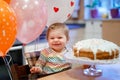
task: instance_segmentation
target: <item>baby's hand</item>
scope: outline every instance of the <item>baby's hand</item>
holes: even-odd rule
[[[31,73],[38,73],[42,72],[42,69],[39,67],[32,67],[30,70]]]

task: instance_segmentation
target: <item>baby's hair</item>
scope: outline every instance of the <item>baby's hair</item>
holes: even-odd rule
[[[69,30],[67,26],[63,23],[55,23],[49,26],[47,31],[46,34],[46,38],[48,39],[49,34],[51,30],[55,30],[60,29],[63,31],[66,36],[66,37],[69,41]]]

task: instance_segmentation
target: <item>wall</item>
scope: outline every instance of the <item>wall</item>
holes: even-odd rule
[[[103,31],[102,35],[103,39],[105,39],[113,42],[120,46],[120,20],[104,20],[102,24],[102,31]]]

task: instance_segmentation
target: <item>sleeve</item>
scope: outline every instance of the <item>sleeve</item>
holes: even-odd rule
[[[46,61],[46,56],[44,55],[44,51],[41,51],[40,54],[40,56],[37,61],[36,64],[37,67],[41,68],[42,71],[44,66],[45,66],[47,59]]]

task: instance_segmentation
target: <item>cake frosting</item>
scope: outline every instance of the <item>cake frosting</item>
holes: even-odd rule
[[[87,40],[82,40],[77,42],[73,47],[73,48],[77,50],[76,53],[77,54],[81,54],[79,53],[81,49],[88,49],[92,51],[94,56],[94,59],[96,59],[96,55],[98,51],[99,50],[103,52],[104,55],[104,52],[108,52],[110,56],[111,54],[112,56],[113,51],[115,53],[117,49],[117,53],[120,53],[119,49],[119,45],[118,47],[115,43],[105,40],[101,39],[85,39]]]

